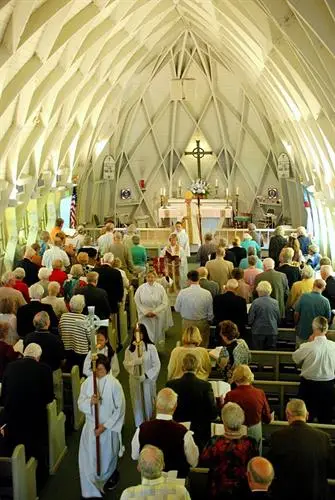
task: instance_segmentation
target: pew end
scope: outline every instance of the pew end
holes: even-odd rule
[[[20,444],[15,447],[11,457],[0,457],[0,498],[11,498],[14,500],[37,500],[36,479],[36,475],[37,461],[32,456],[27,463],[26,461],[24,445]]]
[[[65,415],[63,412],[57,413],[57,407],[56,400],[55,400],[47,405],[48,425],[49,456],[49,471],[50,475],[55,474],[57,470],[67,451],[67,448],[65,440]]]

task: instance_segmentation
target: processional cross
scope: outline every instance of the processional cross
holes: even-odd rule
[[[208,155],[212,155],[214,153],[211,151],[205,151],[200,145],[200,140],[196,140],[196,147],[191,151],[187,152],[186,150],[185,155],[191,155],[195,158],[197,159],[197,169],[198,179],[201,180],[201,160],[204,156]],[[201,244],[202,242],[202,229],[201,214],[200,195],[197,195],[198,217],[198,224],[200,239]]]

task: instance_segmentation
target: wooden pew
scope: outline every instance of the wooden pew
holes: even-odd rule
[[[294,328],[279,328],[278,330],[277,345],[276,349],[279,351],[294,351],[296,343],[296,334]],[[215,345],[215,342],[213,342],[216,336],[216,326],[210,326],[210,339],[212,339],[210,345]],[[250,327],[246,327],[247,336],[246,340],[251,339],[251,331]],[[249,345],[250,349],[253,346]]]
[[[267,397],[271,409],[275,411],[276,416],[283,420],[284,420],[285,416],[285,408],[288,401],[293,398],[296,398],[298,393],[299,384],[298,382],[278,381],[273,381],[255,380],[253,385],[263,390]]]
[[[131,285],[128,290],[129,304],[129,310],[130,322],[129,326],[132,331],[135,327],[137,322],[137,311],[134,298],[134,289]]]
[[[59,466],[67,451],[67,448],[65,440],[65,416],[63,412],[57,413],[57,407],[56,400],[55,400],[47,405],[48,425],[49,457],[49,472],[51,475],[56,473]]]
[[[285,351],[251,351],[251,362],[249,363],[250,369],[254,372],[255,379],[267,380],[300,381],[300,369],[295,364],[292,359],[292,353]]]
[[[83,413],[79,411],[78,404],[78,400],[80,392],[81,385],[85,378],[80,379],[79,366],[73,366],[71,372],[72,373],[63,373],[64,401],[64,410],[67,416],[69,416],[74,430],[79,430],[84,423],[85,417]]]
[[[37,500],[36,485],[36,472],[37,462],[33,456],[26,464],[25,449],[24,445],[21,444],[16,446],[11,457],[0,457],[0,498],[11,498],[14,500]]]

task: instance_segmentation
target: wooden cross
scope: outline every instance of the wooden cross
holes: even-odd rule
[[[191,155],[195,158],[197,159],[198,178],[201,179],[201,159],[206,155],[211,155],[214,153],[211,151],[206,151],[202,148],[200,146],[200,140],[196,140],[196,146],[193,150],[189,152],[185,152],[185,155]]]

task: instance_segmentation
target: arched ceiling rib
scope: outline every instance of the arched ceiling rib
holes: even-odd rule
[[[183,103],[183,108],[194,128],[200,124],[206,113],[214,113],[217,119],[215,132],[207,129],[206,134],[218,135],[227,163],[232,157],[231,176],[239,168],[249,184],[253,182],[239,155],[243,153],[244,141],[252,141],[272,165],[280,140],[292,144],[297,179],[312,184],[317,178],[327,197],[333,197],[334,175],[334,152],[335,10],[332,0],[15,0],[0,2],[0,121],[0,178],[9,182],[8,193],[0,198],[5,204],[14,184],[32,176],[45,176],[45,191],[57,184],[57,170],[64,170],[69,181],[74,173],[84,178],[91,167],[90,159],[97,144],[111,139],[111,151],[116,159],[128,148],[129,132],[145,98],[146,127],[152,132],[160,113],[171,104],[171,124],[178,120],[177,107],[170,101],[168,80],[160,82],[161,100],[155,111],[146,96],[153,84],[168,65],[171,71],[165,75],[171,78],[190,77],[190,68],[199,80],[203,79],[208,88],[207,101],[201,102],[202,115],[196,104]],[[220,77],[223,68],[236,79],[236,86],[243,89],[240,103],[220,90]],[[175,130],[170,137],[170,156],[166,159],[161,147],[157,147],[158,131],[152,138],[158,151],[157,168],[167,162],[171,167],[171,143],[177,140]],[[232,146],[235,121],[240,139]],[[35,187],[32,181],[26,191],[26,201]],[[136,150],[136,140],[128,150]],[[251,112],[258,117],[250,121]],[[264,134],[266,145],[260,138]]]

